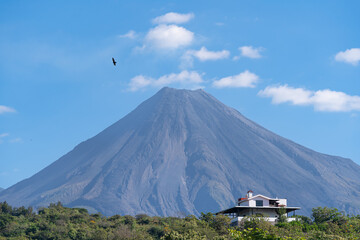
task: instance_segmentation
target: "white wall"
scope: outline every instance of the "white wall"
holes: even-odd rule
[[[256,200],[262,200],[263,202],[263,206],[265,207],[269,207],[269,200],[260,196],[256,197],[248,201],[243,202],[239,205],[241,206],[245,206],[256,207]],[[277,201],[279,205],[282,205],[287,206],[287,199],[278,199]]]
[[[250,200],[249,201],[249,206],[252,207],[256,207],[256,200],[262,200],[263,202],[263,206],[265,207],[269,207],[269,200],[266,199],[261,197],[256,197]]]
[[[244,219],[244,217],[236,217],[232,219],[231,222],[234,223],[238,224],[240,221]],[[275,222],[277,221],[277,217],[265,217],[264,219],[269,222]],[[296,218],[287,218],[287,222],[297,221],[296,220]]]
[[[287,206],[287,199],[279,199],[278,201],[279,205],[283,205]]]

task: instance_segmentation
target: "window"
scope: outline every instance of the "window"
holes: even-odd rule
[[[263,206],[263,200],[256,200],[256,206]]]

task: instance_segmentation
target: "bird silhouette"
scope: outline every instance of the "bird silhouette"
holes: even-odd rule
[[[112,63],[113,61],[114,66],[116,66],[116,62],[117,63],[113,57],[112,59]]]

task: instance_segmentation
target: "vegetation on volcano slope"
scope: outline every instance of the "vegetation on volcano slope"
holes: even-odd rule
[[[129,215],[123,216],[117,215],[106,217],[99,214],[89,214],[86,209],[63,207],[60,203],[51,205],[47,208],[42,208],[35,214],[32,208],[13,208],[4,202],[0,204],[0,239],[360,239],[360,216],[346,216],[333,208],[317,208],[313,209],[312,219],[304,216],[298,216],[298,220],[290,223],[282,222],[274,226],[260,218],[250,218],[242,222],[239,227],[230,227],[230,221],[228,217],[209,213],[203,214],[198,218],[194,216],[181,217],[151,217],[144,214],[139,214],[134,217]]]

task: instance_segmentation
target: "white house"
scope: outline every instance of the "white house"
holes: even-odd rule
[[[253,191],[249,190],[245,198],[239,198],[238,201],[237,206],[227,209],[221,211],[215,214],[222,214],[227,215],[232,218],[232,224],[237,225],[244,217],[255,216],[260,216],[264,217],[267,221],[275,223],[279,216],[279,210],[284,209],[286,213],[285,213],[287,217],[287,221],[292,221],[296,219],[288,216],[288,212],[294,212],[295,216],[295,211],[300,209],[300,207],[287,207],[287,199],[270,198],[259,194],[254,196],[253,195]]]

